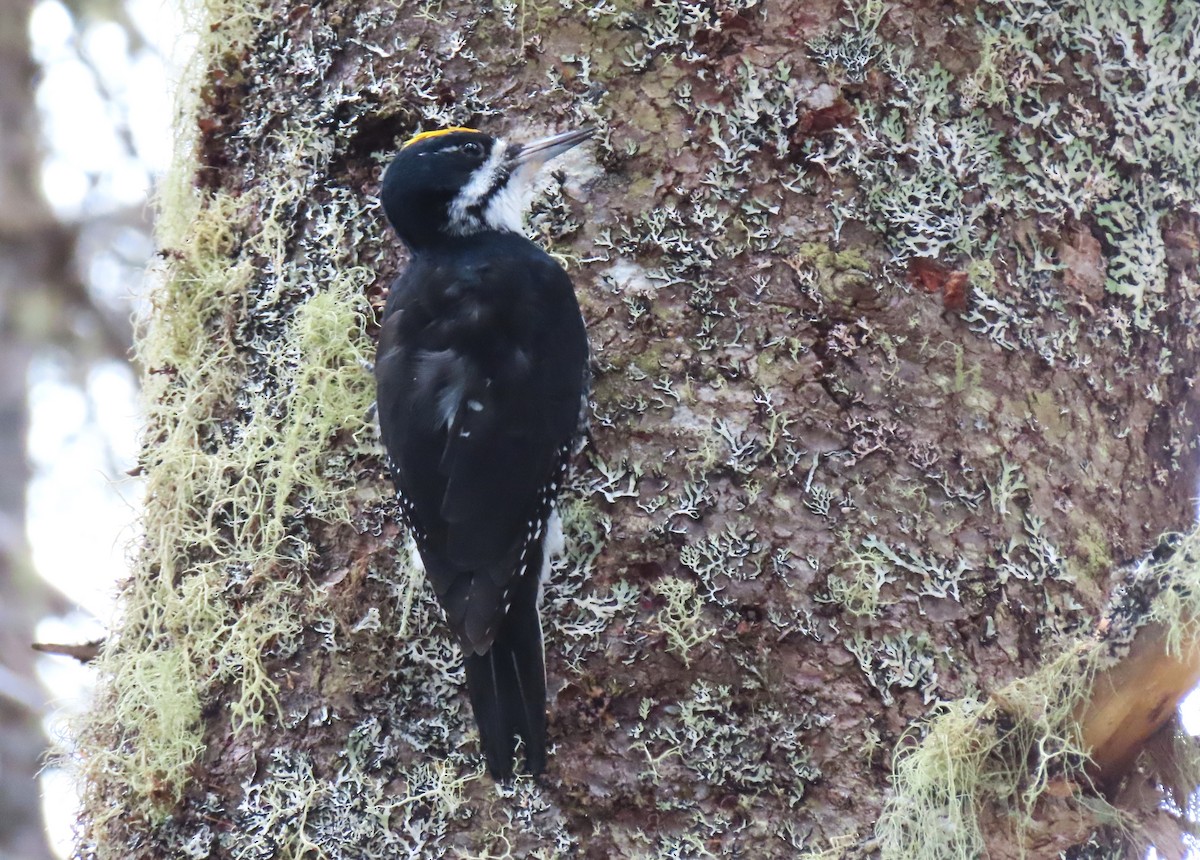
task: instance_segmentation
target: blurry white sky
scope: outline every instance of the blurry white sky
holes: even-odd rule
[[[104,246],[89,258],[88,270],[82,273],[94,295],[117,306],[134,305],[144,290],[142,271],[154,248],[137,229],[114,226],[119,211],[148,206],[154,179],[164,171],[170,158],[173,86],[182,29],[174,4],[168,0],[127,0],[126,8],[146,45],[132,51],[125,28],[111,21],[77,22],[58,0],[38,2],[30,22],[30,35],[41,72],[37,93],[46,157],[41,182],[51,207],[63,220],[95,224]],[[134,465],[140,423],[135,379],[125,362],[108,361],[92,365],[84,379],[75,378],[77,366],[62,355],[42,354],[29,370],[31,421],[28,450],[35,475],[28,491],[28,533],[35,565],[41,575],[86,610],[66,618],[47,618],[38,625],[39,641],[76,643],[101,636],[113,612],[114,583],[126,570],[125,560],[140,502],[141,486],[124,475]],[[47,720],[52,737],[62,738],[62,723],[83,705],[90,689],[91,671],[65,658],[41,658],[38,670],[59,710]],[[75,791],[66,774],[50,768],[41,783],[52,844],[63,857],[70,853]],[[70,523],[68,539],[62,524]]]
[[[104,212],[125,205],[140,205],[148,199],[151,177],[165,170],[171,153],[170,123],[172,99],[169,83],[176,75],[165,65],[179,39],[180,28],[173,4],[160,0],[127,0],[125,5],[147,46],[131,57],[128,35],[122,25],[109,21],[88,22],[80,33],[67,8],[55,0],[41,0],[34,9],[30,29],[35,55],[43,70],[37,96],[48,153],[42,183],[52,206],[63,217]]]
[[[175,4],[169,0],[126,0],[126,8],[147,45],[131,55],[125,29],[113,22],[77,23],[59,0],[40,0],[31,19],[30,33],[42,73],[37,95],[47,155],[41,179],[52,209],[65,220],[93,219],[131,207],[148,206],[154,179],[166,169],[172,149],[173,84],[188,46]],[[43,620],[37,631],[40,642],[79,642],[102,636],[112,614],[114,582],[123,575],[141,496],[140,484],[124,475],[134,464],[140,425],[135,382],[128,366],[114,361],[95,365],[84,380],[72,379],[68,362],[52,355],[38,359],[30,371],[31,424],[28,448],[35,475],[28,494],[28,529],[35,565],[42,576],[90,613]],[[153,247],[133,229],[111,233],[110,247],[95,256],[85,275],[93,292],[109,298],[137,299],[145,290],[140,268],[149,260]],[[53,737],[62,737],[61,722],[83,706],[90,688],[91,671],[66,658],[41,658],[38,671],[60,710],[47,720]],[[67,775],[51,768],[42,779],[43,802],[54,847],[64,857],[70,853],[75,791]],[[1200,699],[1193,693],[1183,708],[1188,732],[1200,734]],[[64,539],[63,523],[70,523],[70,539]]]

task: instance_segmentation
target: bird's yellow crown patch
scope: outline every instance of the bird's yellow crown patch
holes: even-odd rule
[[[405,148],[423,140],[456,132],[473,132],[478,133],[477,129],[462,127],[450,127],[446,128],[422,132],[412,137],[402,145],[401,149]]]

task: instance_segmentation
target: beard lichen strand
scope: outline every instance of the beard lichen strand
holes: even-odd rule
[[[147,482],[142,545],[123,595],[122,616],[100,661],[97,705],[78,729],[77,746],[85,779],[86,841],[102,844],[122,807],[114,798],[152,823],[163,823],[183,794],[206,742],[201,705],[222,689],[234,733],[260,726],[278,711],[278,683],[268,663],[295,651],[314,596],[298,570],[313,560],[308,533],[295,527],[307,519],[344,523],[354,475],[328,468],[329,440],[338,432],[361,438],[372,389],[363,367],[369,347],[364,285],[372,276],[342,239],[356,201],[345,191],[309,211],[306,228],[324,253],[293,258],[294,231],[275,224],[256,229],[262,214],[290,212],[303,188],[285,179],[241,195],[201,191],[177,178],[196,170],[185,138],[165,187],[160,242],[170,251],[151,301],[157,318],[139,326],[137,353],[148,374],[144,391],[148,424],[143,458]],[[273,340],[236,344],[227,321],[256,307],[249,297],[267,271],[279,282],[317,284],[316,294],[304,293]],[[248,390],[249,354],[277,380],[269,395]]]
[[[941,714],[909,730],[916,743],[897,745],[893,793],[885,804],[876,832],[883,860],[928,860],[974,856],[986,851],[998,822],[1004,821],[1019,832],[1018,845],[1037,829],[1037,804],[1054,786],[1088,807],[1092,822],[1105,822],[1133,835],[1139,823],[1125,810],[1089,790],[1094,780],[1109,781],[1114,774],[1096,773],[1084,736],[1091,728],[1091,703],[1113,693],[1105,673],[1120,663],[1138,636],[1160,637],[1163,660],[1197,662],[1200,643],[1200,528],[1183,536],[1174,536],[1174,551],[1164,559],[1144,558],[1110,600],[1105,622],[1096,634],[1084,633],[1063,641],[1060,651],[1029,676],[1012,681],[985,699],[969,696],[943,705]],[[1171,761],[1144,760],[1147,774],[1161,764],[1190,790],[1200,781],[1200,750],[1193,744],[1176,744],[1167,754]],[[1143,612],[1114,614],[1127,590],[1140,588],[1139,583],[1149,583],[1151,597]],[[1158,709],[1157,689],[1146,701],[1145,710]],[[1132,707],[1120,714],[1125,721],[1138,711]],[[1184,807],[1187,800],[1171,799]]]

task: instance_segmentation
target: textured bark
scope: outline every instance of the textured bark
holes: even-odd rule
[[[974,729],[1005,738],[1050,722],[1017,703],[1015,681],[1074,677],[1047,668],[1104,617],[1126,561],[1148,554],[1163,533],[1190,529],[1196,480],[1197,212],[1171,189],[1191,187],[1195,162],[1152,153],[1155,169],[1139,167],[1118,97],[1095,88],[1121,56],[1083,50],[1095,7],[1081,2],[1063,54],[1039,65],[1011,47],[1037,4],[905,4],[857,7],[841,24],[835,3],[485,4],[447,0],[435,5],[214,5],[202,45],[195,141],[166,214],[166,279],[142,351],[155,403],[145,461],[151,487],[143,562],[128,589],[129,618],[100,664],[107,682],[84,745],[90,782],[88,854],[128,857],[446,856],[869,856],[1095,856],[1119,850],[1074,759],[1055,783],[1049,733],[1011,766],[1011,794],[982,779],[972,814],[987,843],[921,854],[942,821],[904,846],[889,797],[892,754],[919,746],[918,727],[944,703],[979,702]],[[593,442],[565,503],[569,550],[547,599],[552,762],[548,779],[499,794],[483,779],[453,653],[424,587],[413,587],[380,456],[361,425],[370,387],[356,366],[373,336],[360,296],[377,309],[403,258],[376,205],[380,167],[409,133],[453,122],[520,137],[587,122],[601,126],[591,154],[567,162],[535,207],[533,230],[571,264],[595,355]],[[1100,165],[1055,186],[1068,139],[1019,118],[1017,96],[1035,91],[1089,125]],[[1146,794],[1122,807],[1136,842],[1158,813]],[[1023,773],[1047,770],[1046,793],[1016,809]],[[986,71],[1018,82],[990,92]]]

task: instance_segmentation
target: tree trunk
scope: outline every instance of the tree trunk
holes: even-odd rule
[[[125,619],[101,659],[102,691],[80,743],[89,788],[82,854],[109,857],[681,856],[816,857],[1134,856],[1141,844],[1177,852],[1195,755],[1162,733],[1195,670],[1195,537],[1159,538],[1191,529],[1196,481],[1196,411],[1200,11],[1190,4],[976,3],[627,2],[247,5],[212,0],[201,33],[194,115],[162,217],[164,278],[139,348],[150,402],[144,551],[125,591]],[[591,443],[563,505],[568,548],[546,597],[552,760],[547,779],[498,791],[483,774],[458,661],[429,590],[412,569],[368,416],[374,314],[404,260],[377,207],[379,172],[401,140],[418,130],[459,123],[522,139],[586,123],[598,126],[594,147],[560,165],[535,205],[530,229],[569,265],[588,323],[595,369]]]

